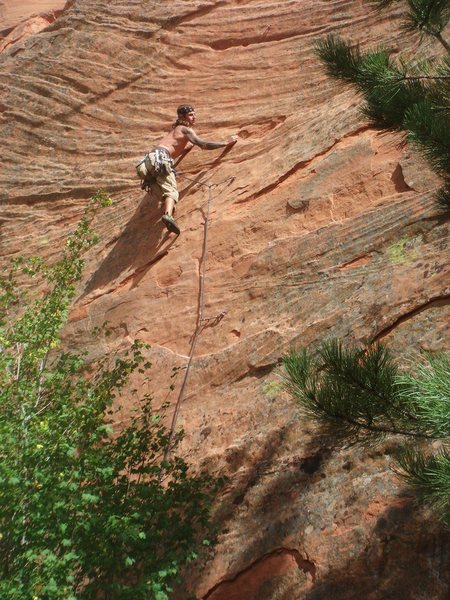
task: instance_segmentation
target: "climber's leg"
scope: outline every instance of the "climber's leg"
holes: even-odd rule
[[[163,215],[162,220],[165,224],[168,230],[177,234],[178,235],[180,234],[180,230],[173,216],[174,210],[179,198],[179,194],[177,188],[177,184],[174,172],[171,170],[163,175],[161,175],[158,181],[162,192],[165,208],[165,214]]]
[[[165,214],[169,216],[172,216],[174,211],[175,205],[175,200],[171,197],[166,195],[164,199],[165,203]]]
[[[162,220],[165,224],[168,230],[178,235],[180,234],[180,230],[174,218],[173,219],[173,214],[175,207],[175,200],[169,196],[165,196],[165,213],[162,218]]]

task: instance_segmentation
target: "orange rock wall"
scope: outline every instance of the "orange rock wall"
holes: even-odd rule
[[[16,52],[23,41],[32,35],[37,34],[55,20],[62,12],[66,5],[66,0],[37,0],[33,2],[20,2],[8,0],[0,1],[0,53],[7,49]],[[73,1],[69,0],[67,6]]]
[[[369,128],[359,114],[357,95],[327,78],[312,50],[317,38],[337,32],[368,47],[382,43],[415,49],[418,41],[399,33],[401,6],[377,16],[360,0],[285,0],[277,3],[246,0],[101,1],[75,0],[48,26],[9,45],[1,53],[0,105],[2,258],[40,252],[53,259],[91,196],[99,187],[110,191],[115,203],[99,216],[100,245],[90,253],[83,284],[66,333],[66,342],[100,356],[122,350],[137,336],[151,344],[151,388],[157,405],[169,400],[169,420],[175,407],[198,318],[200,273],[206,255],[204,320],[177,426],[185,428],[184,450],[191,461],[230,476],[217,513],[224,527],[218,544],[188,576],[188,587],[204,600],[387,600],[446,599],[450,540],[429,514],[414,510],[410,496],[390,471],[395,444],[388,442],[377,452],[338,446],[300,416],[280,385],[280,359],[292,345],[310,345],[333,335],[349,341],[386,340],[400,353],[448,347],[448,226],[432,200],[435,178],[410,150],[400,145],[401,137]],[[167,234],[160,221],[161,207],[138,187],[133,167],[171,125],[178,104],[192,102],[197,110],[197,133],[215,141],[235,132],[240,139],[230,152],[193,150],[179,167],[180,203],[176,215],[183,233],[177,239]],[[114,334],[105,341],[93,339],[88,332],[107,319]],[[208,198],[211,202],[206,254],[203,247]],[[20,20],[36,12],[29,2],[20,14]]]

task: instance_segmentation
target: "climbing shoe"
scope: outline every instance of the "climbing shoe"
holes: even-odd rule
[[[174,233],[178,235],[180,234],[180,230],[174,218],[166,214],[162,216],[162,220],[166,226],[169,231]]]

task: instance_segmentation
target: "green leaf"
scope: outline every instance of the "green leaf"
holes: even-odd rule
[[[210,528],[210,506],[216,487],[214,480],[205,475],[189,477],[186,462],[175,454],[182,436],[178,433],[173,442],[173,459],[163,477],[159,459],[163,454],[169,438],[162,417],[151,408],[151,394],[144,391],[130,420],[112,433],[112,421],[117,422],[117,399],[131,394],[130,379],[133,373],[151,366],[142,354],[147,345],[137,342],[127,352],[97,360],[85,353],[75,354],[63,349],[60,336],[83,269],[83,254],[96,240],[91,225],[99,204],[110,204],[108,196],[99,191],[64,246],[62,257],[50,266],[42,260],[17,260],[23,276],[32,277],[34,298],[30,299],[18,289],[14,266],[9,275],[0,276],[0,496],[2,503],[0,557],[0,596],[8,599],[75,600],[82,597],[147,598],[156,584],[154,597],[167,598],[170,584],[195,553]],[[133,579],[139,565],[139,577]]]

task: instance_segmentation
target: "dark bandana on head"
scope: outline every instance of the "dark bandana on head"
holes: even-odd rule
[[[188,113],[190,112],[194,112],[194,108],[190,105],[182,105],[177,108],[177,112],[178,116],[182,117]]]

